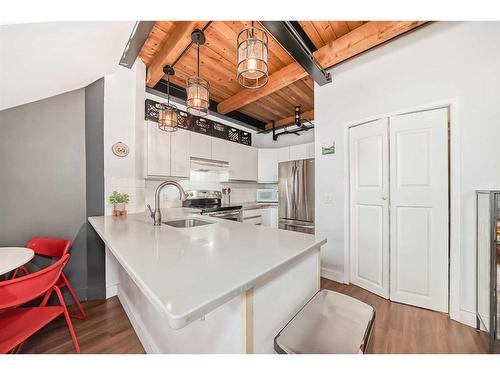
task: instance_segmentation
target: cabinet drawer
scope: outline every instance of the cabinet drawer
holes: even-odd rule
[[[243,210],[243,219],[248,218],[260,215],[262,215],[262,209],[258,208],[259,209]]]
[[[251,216],[243,219],[243,222],[246,223],[256,225],[261,225],[262,223],[262,217],[261,215],[257,215],[255,216]]]

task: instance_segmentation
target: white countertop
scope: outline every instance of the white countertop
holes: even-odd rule
[[[145,295],[160,311],[164,312],[170,326],[175,329],[181,328],[256,285],[259,281],[285,268],[293,261],[326,243],[326,239],[310,235],[192,214],[192,210],[179,208],[162,210],[163,221],[196,216],[213,224],[190,228],[176,228],[166,225],[155,227],[146,213],[117,217],[110,216],[90,217],[89,221],[114,255]]]

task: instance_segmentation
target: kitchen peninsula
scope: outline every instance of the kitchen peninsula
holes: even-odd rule
[[[320,267],[320,248],[327,240],[311,235],[269,228],[198,215],[195,209],[163,209],[164,221],[196,219],[209,223],[195,227],[179,228],[169,225],[153,226],[148,214],[142,213],[119,217],[105,216],[88,218],[91,224],[106,244],[106,277],[107,299],[117,294],[146,351],[150,353],[273,353],[273,338],[284,326],[319,289]]]

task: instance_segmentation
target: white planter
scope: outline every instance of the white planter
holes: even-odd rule
[[[126,214],[126,203],[115,203],[114,205],[114,209],[113,214],[117,216],[120,215]]]

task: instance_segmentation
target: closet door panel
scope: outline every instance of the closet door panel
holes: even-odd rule
[[[391,300],[448,313],[448,261],[449,257],[448,234],[448,117],[447,108],[433,110],[390,117],[390,158],[391,238]]]
[[[389,298],[389,233],[388,178],[389,161],[388,156],[388,118],[375,121],[357,126],[350,129],[350,153],[349,157],[350,171],[350,226],[351,282],[385,298]]]

